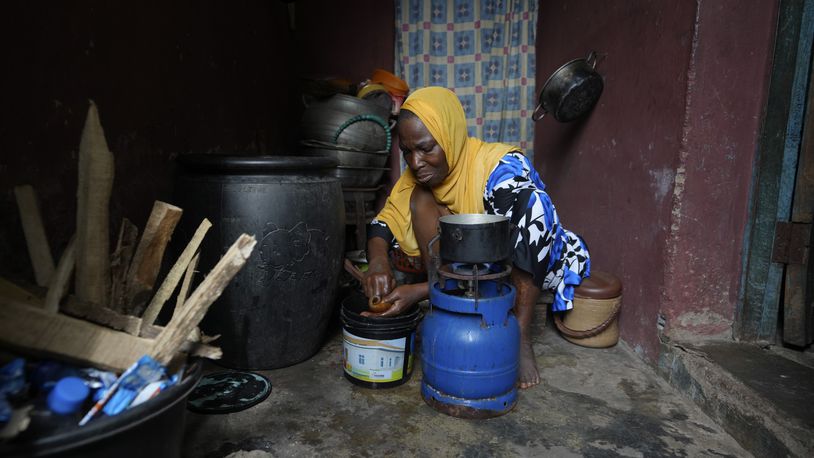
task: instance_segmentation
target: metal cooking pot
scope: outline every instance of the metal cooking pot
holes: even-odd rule
[[[440,238],[440,257],[445,260],[464,263],[481,263],[502,261],[509,258],[512,253],[512,232],[509,218],[498,215],[476,214],[459,214],[444,216],[439,219],[439,234],[431,241],[430,245]]]
[[[546,114],[551,113],[557,121],[564,122],[573,121],[591,110],[601,95],[604,86],[602,77],[595,71],[596,61],[596,52],[591,51],[586,58],[573,60],[563,65],[551,75],[543,86],[539,98],[539,102],[532,115],[534,122],[542,119]]]

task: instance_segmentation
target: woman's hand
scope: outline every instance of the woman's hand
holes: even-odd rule
[[[410,308],[419,301],[428,297],[428,283],[409,284],[398,286],[389,294],[382,297],[381,301],[392,304],[390,308],[384,312],[378,313],[370,312],[366,311],[361,313],[362,316],[371,317],[387,317],[399,315]]]
[[[382,262],[370,262],[368,268],[363,284],[365,295],[370,298],[377,296],[383,298],[389,294],[396,287],[396,282],[389,265],[386,259]]]
[[[388,244],[384,239],[377,237],[372,237],[368,242],[367,251],[368,269],[362,284],[366,296],[370,298],[377,296],[382,299],[391,292],[396,285],[395,279],[391,269],[388,254]]]

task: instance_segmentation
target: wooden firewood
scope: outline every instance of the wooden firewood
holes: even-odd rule
[[[23,303],[34,307],[41,308],[43,307],[43,298],[36,292],[31,290],[33,287],[24,288],[4,278],[0,277],[0,297],[20,303]]]
[[[107,305],[110,280],[109,237],[109,201],[113,183],[114,171],[114,158],[108,147],[100,121],[96,105],[91,100],[79,147],[79,164],[77,200],[76,282],[76,294],[82,300],[101,305]]]
[[[79,318],[116,330],[122,331],[132,335],[138,335],[141,327],[141,318],[119,313],[107,307],[89,303],[82,300],[74,296],[68,296],[61,306],[60,311],[68,315]]]
[[[117,372],[125,370],[144,354],[149,354],[154,346],[156,340],[149,338],[142,338],[58,313],[51,313],[21,301],[6,297],[0,295],[0,345],[34,356],[46,356]],[[177,348],[178,352],[219,360],[222,354],[220,349],[201,342],[182,341]],[[156,327],[159,334],[164,328]]]
[[[221,294],[230,281],[245,264],[252,252],[256,243],[255,237],[242,234],[228,250],[207,276],[195,290],[184,305],[181,311],[174,316],[156,340],[152,355],[155,359],[163,364],[168,363],[192,330],[198,325],[210,306]]]
[[[122,371],[131,365],[141,356],[151,351],[153,340],[141,338],[58,313],[54,314],[27,304],[0,297],[0,343],[24,353],[40,354],[54,356],[74,362],[89,364],[102,369],[118,371]]]
[[[14,187],[17,203],[28,250],[35,276],[36,281],[39,286],[47,286],[54,271],[54,262],[45,231],[36,193],[32,186],[28,185]]]
[[[171,295],[197,251],[205,235],[212,225],[208,219],[204,219],[201,223],[190,241],[164,279],[144,313],[142,317],[142,327],[153,324],[164,304]]]
[[[182,214],[182,209],[164,202],[156,201],[135,252],[127,274],[127,284],[123,312],[131,315],[140,316],[149,300],[159,272],[166,247],[177,224]]]
[[[70,240],[60,259],[59,263],[48,287],[48,291],[44,301],[44,306],[45,310],[55,313],[59,310],[59,305],[61,300],[67,292],[70,282],[71,277],[74,271],[76,258],[75,256],[76,250],[76,238],[74,235]]]
[[[181,310],[188,297],[188,292],[191,286],[193,279],[200,257],[200,253],[197,253],[192,260],[187,268],[181,288],[176,299],[176,305],[173,311],[172,318]]]
[[[124,299],[126,287],[128,270],[134,253],[138,239],[138,229],[128,218],[123,218],[120,228],[116,248],[111,257],[111,289],[109,305],[109,309],[122,311],[124,308]]]
[[[144,340],[151,346],[165,328],[153,325],[147,328],[143,339],[112,329],[107,324],[90,322],[90,318],[82,319],[69,317],[63,314],[67,310],[74,312],[74,316],[91,315],[97,321],[117,322],[121,326],[129,320],[130,324],[124,324],[138,332],[141,319],[115,313],[108,309],[79,301],[75,296],[69,296],[62,306],[62,313],[51,313],[43,309],[43,300],[39,288],[30,285],[23,287],[0,277],[0,346],[14,348],[25,354],[36,356],[50,356],[117,370],[130,365],[125,361],[128,356],[110,356],[119,348],[135,347],[135,352],[146,351]],[[179,352],[218,360],[222,354],[220,349],[209,344],[219,336],[204,336],[200,339],[188,337],[179,348]],[[104,349],[110,345],[114,345],[113,349]],[[78,342],[73,336],[80,336]],[[43,315],[47,315],[49,319],[43,319]],[[100,348],[93,348],[98,344]]]

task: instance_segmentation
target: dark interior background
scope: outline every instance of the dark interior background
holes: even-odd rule
[[[97,102],[107,139],[116,159],[116,175],[111,206],[112,228],[125,216],[142,226],[155,199],[168,199],[172,188],[173,158],[179,154],[205,152],[260,154],[291,154],[296,144],[303,78],[338,77],[360,82],[378,67],[393,70],[394,36],[393,1],[357,0],[342,2],[299,0],[290,5],[278,0],[235,2],[196,1],[123,3],[94,0],[77,2],[15,2],[4,7],[0,45],[4,63],[0,131],[0,276],[33,279],[14,198],[13,185],[32,184],[37,189],[52,250],[58,257],[74,230],[77,150],[89,98]],[[747,9],[737,0],[705,2],[541,0],[537,42],[537,88],[561,64],[596,49],[603,56],[597,67],[607,83],[599,104],[588,118],[566,125],[545,117],[535,128],[535,160],[565,225],[586,237],[594,257],[594,268],[617,273],[624,282],[622,337],[646,359],[655,360],[658,350],[657,316],[664,316],[667,331],[678,337],[705,338],[730,335],[740,283],[741,251],[748,212],[748,195],[760,121],[766,97],[778,2],[753,2]]]

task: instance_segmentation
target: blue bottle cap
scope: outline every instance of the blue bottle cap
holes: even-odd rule
[[[65,377],[56,384],[48,396],[47,400],[49,409],[54,412],[60,414],[69,414],[77,411],[89,394],[89,390],[82,379],[75,377]]]

